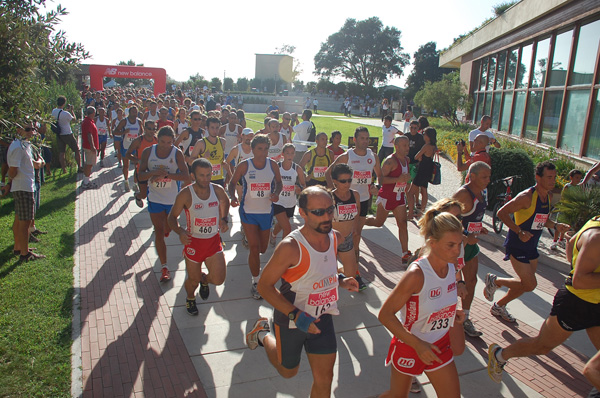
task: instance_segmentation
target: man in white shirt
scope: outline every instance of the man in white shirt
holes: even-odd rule
[[[293,142],[296,141],[307,141],[309,137],[311,126],[312,128],[312,123],[310,120],[312,116],[312,112],[310,109],[306,109],[303,111],[302,118],[303,122],[293,127],[294,133],[294,137],[292,141],[294,144],[296,150],[294,158],[294,163],[299,164],[304,155],[308,149],[306,145]]]
[[[487,146],[486,147],[486,151],[488,152],[491,145],[497,148],[501,147],[500,143],[496,140],[494,134],[489,130],[492,124],[492,119],[489,115],[485,115],[481,118],[480,125],[477,129],[473,130],[469,134],[469,145],[471,154],[473,154],[473,143],[475,139],[478,135],[483,134],[487,135],[490,139],[490,145]]]
[[[22,127],[17,127],[17,133],[23,138],[18,138],[13,141],[8,149],[7,160],[9,167],[8,176],[11,180],[11,192],[14,198],[15,212],[15,219],[13,224],[14,246],[14,250],[15,254],[20,254],[20,261],[26,262],[44,258],[45,256],[34,253],[30,251],[28,246],[29,238],[29,228],[35,215],[34,184],[35,173],[34,168],[38,169],[43,167],[43,160],[33,160],[31,145],[28,140],[34,135],[35,131],[32,123],[27,123]]]
[[[315,114],[319,113],[318,112],[318,100],[316,97],[313,101],[313,109]]]
[[[71,129],[70,123],[74,118],[72,111],[72,106],[68,104],[65,108],[66,99],[63,95],[57,98],[57,108],[53,109],[52,114],[53,118],[58,119],[58,125],[60,128],[60,133],[57,137],[57,141],[59,150],[59,160],[63,173],[66,173],[65,155],[66,147],[69,146],[75,155],[76,162],[78,167],[78,173],[82,172],[80,151],[76,140]]]

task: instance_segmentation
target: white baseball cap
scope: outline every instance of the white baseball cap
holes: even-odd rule
[[[254,131],[250,128],[244,128],[242,131],[242,135],[245,135],[254,134]]]

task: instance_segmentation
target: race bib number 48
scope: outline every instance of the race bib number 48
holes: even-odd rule
[[[536,213],[533,220],[531,228],[533,230],[542,230],[544,227],[549,215],[547,214]]]
[[[269,183],[251,183],[250,186],[250,197],[253,198],[264,198],[268,197],[271,193],[271,184]]]
[[[371,182],[371,171],[354,171],[353,175],[353,179],[352,183],[355,184],[361,184],[363,185],[372,183]]]

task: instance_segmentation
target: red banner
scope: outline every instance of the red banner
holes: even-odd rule
[[[103,77],[139,79],[154,79],[154,93],[156,96],[162,93],[166,92],[166,71],[162,68],[154,68],[135,66],[111,65],[89,65],[90,81],[90,87],[95,90],[103,90]]]

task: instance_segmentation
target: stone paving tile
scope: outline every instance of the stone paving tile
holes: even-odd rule
[[[147,255],[145,247],[148,243],[139,234],[135,223],[130,222],[133,215],[129,210],[131,203],[131,194],[123,192],[120,184],[113,181],[121,179],[118,168],[96,170],[93,176],[100,187],[96,190],[84,191],[78,190],[77,208],[78,259],[80,270],[80,293],[82,381],[83,396],[106,397],[120,396],[193,397],[206,397],[205,392],[182,339],[152,268],[153,263]],[[114,159],[106,158],[105,163],[114,164]]]

